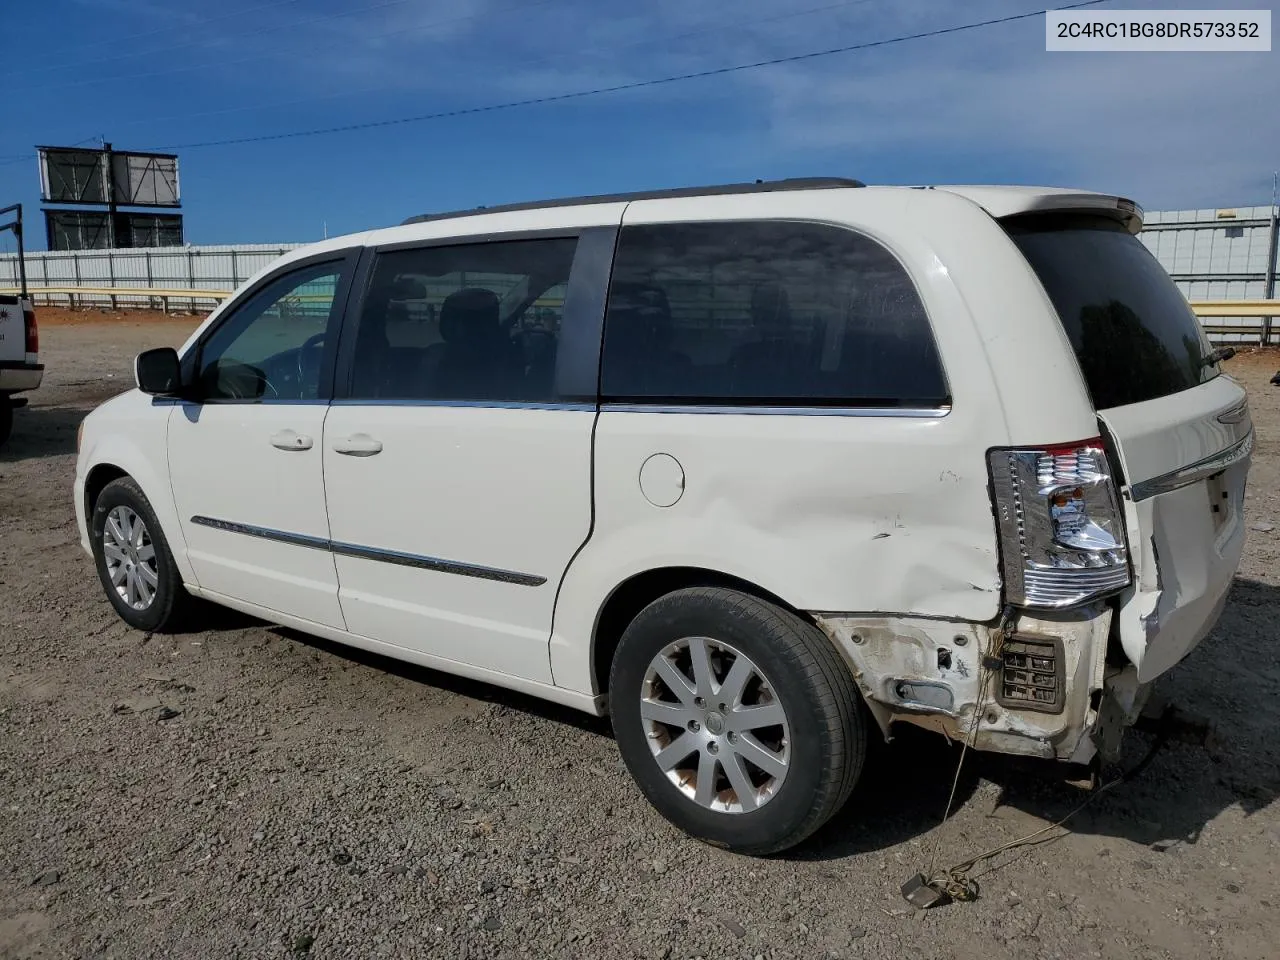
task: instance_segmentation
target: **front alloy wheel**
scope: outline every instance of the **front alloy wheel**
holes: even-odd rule
[[[103,554],[108,577],[121,601],[136,611],[146,611],[154,601],[159,580],[155,548],[145,523],[130,506],[118,505],[111,509],[107,516],[103,530]]]
[[[133,479],[127,476],[116,479],[105,485],[89,508],[91,544],[98,574],[108,599],[121,618],[133,628],[154,632],[162,632],[178,628],[193,612],[195,601],[185,589],[167,541],[149,501]]]

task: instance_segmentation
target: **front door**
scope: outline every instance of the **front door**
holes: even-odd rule
[[[580,241],[576,235],[380,251],[374,264],[350,361],[348,397],[335,399],[324,430],[325,484],[342,607],[350,632],[434,657],[528,680],[551,682],[548,649],[556,590],[572,556],[588,537],[591,525],[591,438],[595,414],[594,396],[567,398],[556,382],[575,295],[570,275]]]
[[[182,403],[169,420],[168,448],[173,492],[194,573],[201,589],[330,627],[343,627],[325,506],[321,444],[331,387],[336,335],[355,256],[339,255],[284,271],[260,284],[227,312],[194,347],[195,400]]]

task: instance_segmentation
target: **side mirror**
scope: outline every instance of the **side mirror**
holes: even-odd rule
[[[167,396],[177,395],[181,388],[181,374],[179,358],[176,350],[170,347],[164,347],[141,352],[135,359],[135,381],[141,391],[150,395]]]

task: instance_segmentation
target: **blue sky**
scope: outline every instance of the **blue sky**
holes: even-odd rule
[[[397,222],[414,213],[553,196],[787,176],[846,175],[877,183],[1010,182],[1077,186],[1131,195],[1149,209],[1267,203],[1279,163],[1280,54],[1047,54],[1043,18],[723,76],[563,102],[331,135],[211,147],[184,145],[438,112],[599,87],[892,37],[1043,8],[1034,0],[541,0],[9,0],[5,15],[6,53],[0,73],[0,203],[27,204],[33,248],[43,246],[35,160],[5,161],[40,144],[67,144],[103,136],[120,149],[179,149],[187,238],[192,243],[299,241]],[[1240,3],[1123,0],[1106,8],[1237,7]]]

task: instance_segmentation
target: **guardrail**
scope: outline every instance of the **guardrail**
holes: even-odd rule
[[[1208,336],[1244,336],[1255,338],[1258,345],[1271,345],[1273,341],[1273,318],[1280,317],[1280,299],[1264,300],[1214,300],[1192,301],[1190,304]],[[1258,318],[1258,323],[1254,325],[1204,323],[1204,319],[1223,318],[1253,317]]]
[[[69,308],[90,307],[104,300],[115,310],[121,301],[144,301],[133,305],[154,310],[156,300],[167,313],[172,300],[186,301],[194,311],[196,301],[217,303],[231,296],[233,291],[205,289],[151,287],[143,288],[121,287],[68,286],[29,286],[29,293],[36,303],[53,304],[65,298]],[[1202,324],[1209,335],[1256,336],[1258,344],[1269,345],[1273,339],[1273,318],[1280,317],[1280,299],[1264,300],[1211,300],[1193,301],[1189,304],[1200,319],[1227,318],[1258,318],[1258,325],[1226,324]],[[0,287],[0,293],[17,294],[17,287]]]
[[[1280,316],[1280,300],[1207,300],[1203,301],[1192,301],[1190,304],[1194,312],[1201,317],[1265,317]]]
[[[144,288],[68,285],[64,286],[28,286],[28,293],[35,304],[55,305],[64,298],[71,309],[100,305],[101,301],[107,301],[112,309],[116,309],[120,301],[144,301],[144,304],[130,304],[147,309],[154,309],[154,301],[160,301],[162,310],[168,312],[171,300],[189,301],[193,309],[195,301],[211,301],[218,302],[231,296],[233,291],[202,289],[151,287]],[[18,294],[19,289],[15,287],[0,287],[0,293]]]

